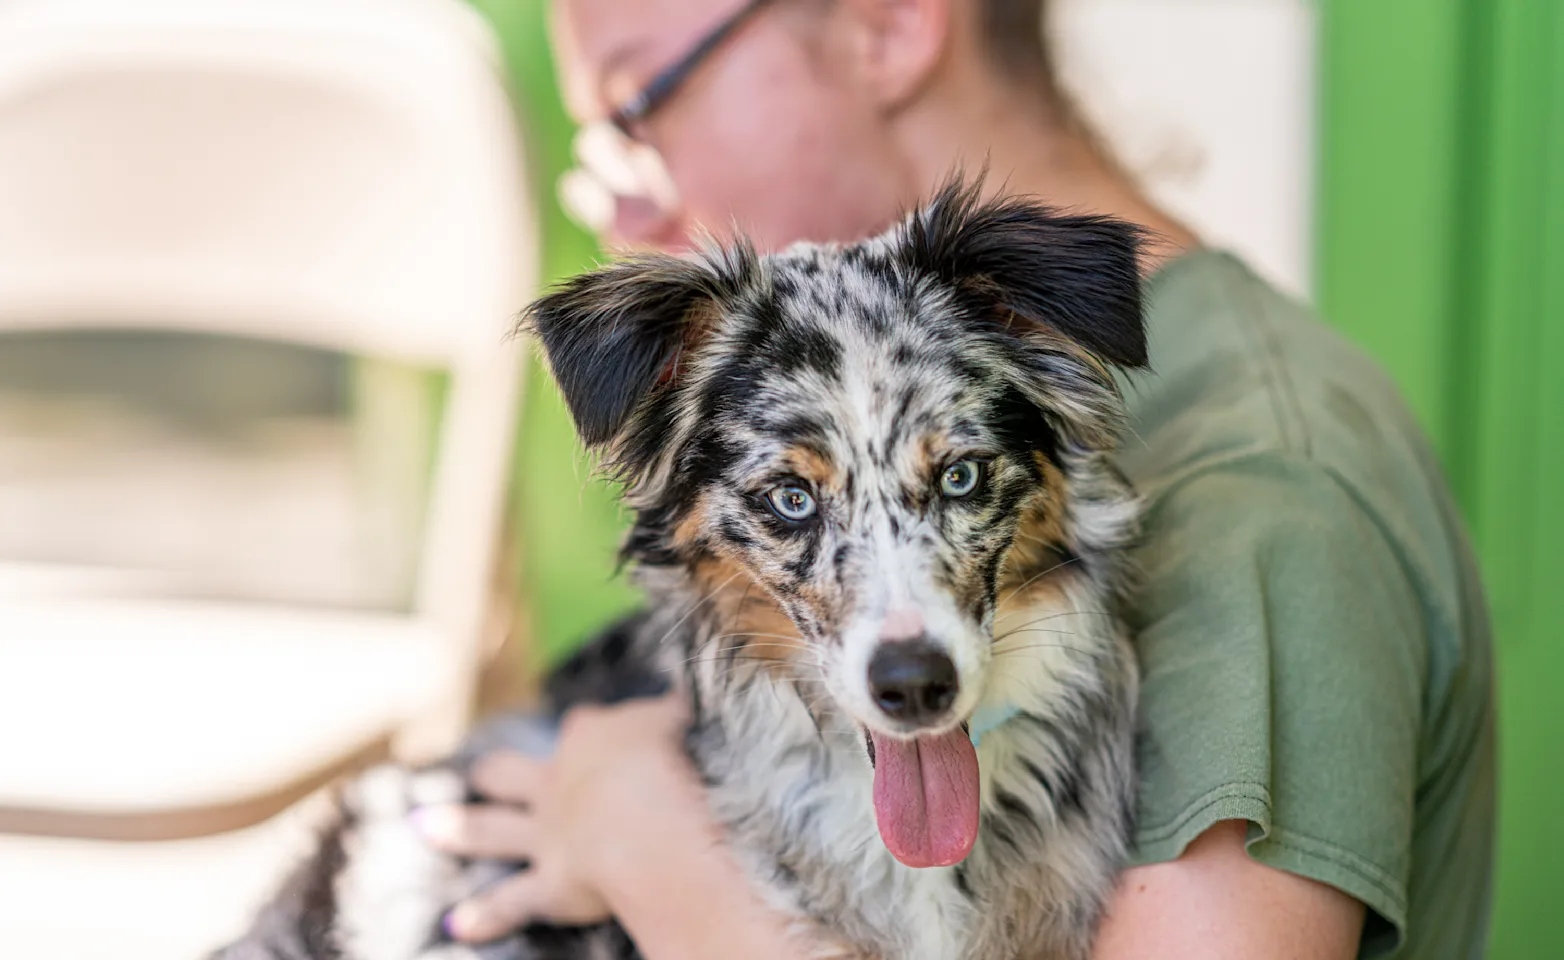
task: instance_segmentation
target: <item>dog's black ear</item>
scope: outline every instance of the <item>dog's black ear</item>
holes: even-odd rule
[[[982,201],[979,180],[967,183],[957,176],[902,228],[900,254],[910,267],[934,275],[960,291],[998,309],[1059,332],[1106,361],[1125,367],[1141,367],[1147,363],[1147,339],[1143,320],[1138,255],[1143,232],[1132,224],[1109,217],[1062,215],[1036,201],[1018,197]]]
[[[709,317],[717,300],[725,294],[729,281],[711,259],[647,255],[628,258],[573,278],[531,304],[521,326],[538,337],[583,441],[594,448],[617,438],[641,402],[657,388],[671,380],[679,357],[703,317]]]

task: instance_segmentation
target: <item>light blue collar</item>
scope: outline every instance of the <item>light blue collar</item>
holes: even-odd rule
[[[980,707],[972,716],[968,723],[969,735],[974,746],[980,746],[981,738],[994,730],[1021,712],[1016,706],[1007,703],[997,705]]]

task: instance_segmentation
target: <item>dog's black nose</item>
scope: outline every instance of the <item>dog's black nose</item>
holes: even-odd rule
[[[958,679],[955,665],[948,655],[931,643],[920,641],[882,643],[871,659],[868,668],[869,691],[877,704],[888,716],[900,721],[915,723],[931,720],[948,709],[955,700],[958,690]]]

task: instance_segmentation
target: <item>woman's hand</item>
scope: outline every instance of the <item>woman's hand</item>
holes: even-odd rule
[[[507,752],[485,756],[472,768],[473,786],[492,802],[480,805],[427,807],[414,813],[414,823],[434,847],[457,855],[529,862],[530,868],[461,903],[445,918],[451,936],[470,943],[493,940],[537,919],[566,924],[586,924],[607,919],[613,911],[606,889],[624,857],[635,857],[639,842],[651,831],[665,831],[671,824],[706,824],[708,819],[700,786],[683,752],[681,741],[686,721],[682,702],[673,696],[610,707],[578,707],[565,715],[554,757],[544,760]]]

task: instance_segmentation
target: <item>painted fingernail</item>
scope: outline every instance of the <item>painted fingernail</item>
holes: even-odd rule
[[[448,936],[455,940],[464,940],[469,939],[473,931],[471,911],[461,906],[457,906],[447,913],[443,919],[442,926]]]
[[[408,820],[413,829],[428,840],[435,841],[446,839],[453,832],[453,814],[448,808],[432,806],[418,807],[409,813]]]
[[[419,833],[427,835],[428,830],[429,810],[425,807],[420,807],[414,809],[408,813],[407,819],[412,828]]]

